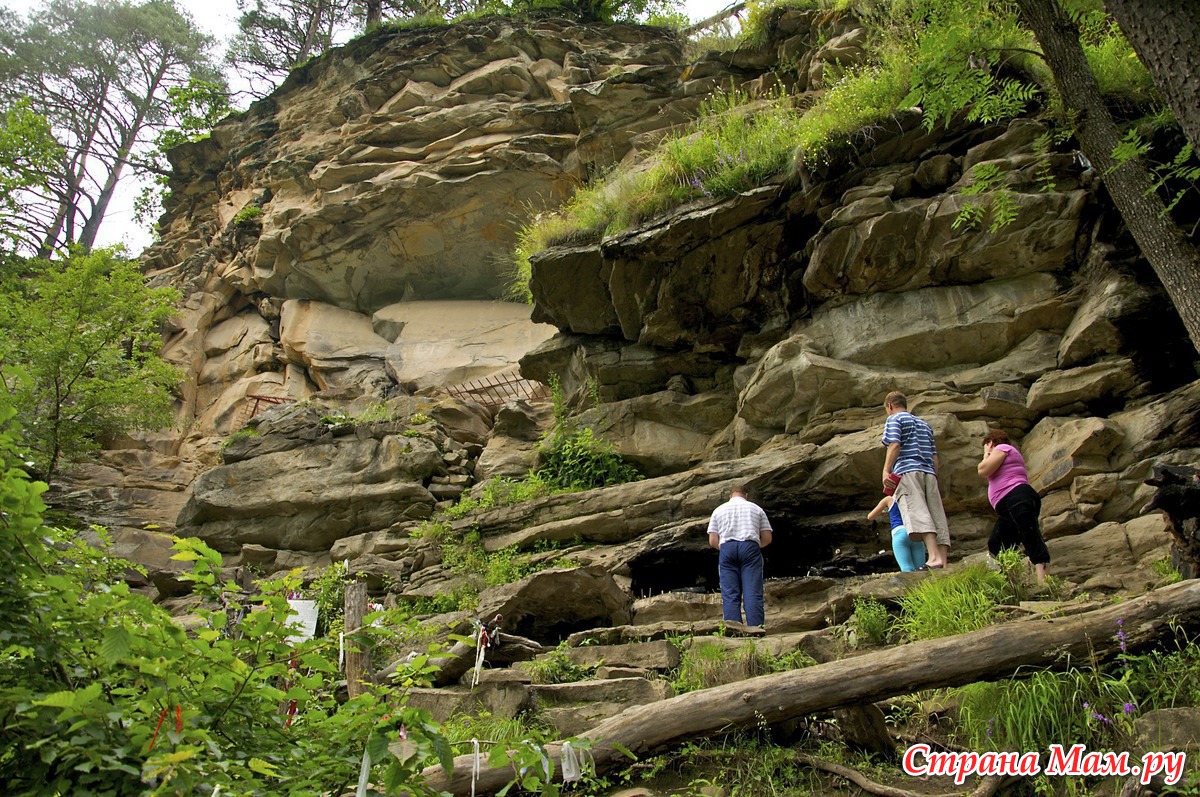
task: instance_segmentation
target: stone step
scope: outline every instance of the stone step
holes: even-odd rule
[[[584,666],[603,664],[612,667],[632,667],[656,670],[669,670],[678,666],[680,661],[680,652],[674,644],[665,640],[635,643],[620,645],[595,645],[567,649],[567,655],[573,663]]]

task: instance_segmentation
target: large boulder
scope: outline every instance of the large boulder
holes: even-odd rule
[[[1016,278],[973,285],[928,288],[897,294],[875,294],[835,307],[821,307],[801,330],[817,350],[832,358],[905,370],[933,370],[952,366],[986,363],[1000,358],[1036,330],[1062,330],[1070,322],[1071,310],[1059,292],[1056,280],[1048,274],[1034,274]]]
[[[284,353],[289,361],[303,365],[321,389],[344,387],[362,387],[368,392],[382,393],[392,383],[385,371],[384,362],[389,342],[374,332],[369,316],[320,302],[301,300],[291,300],[283,303],[280,333]]]
[[[1069,486],[1074,478],[1111,470],[1111,456],[1125,440],[1120,427],[1112,421],[1100,418],[1045,418],[1034,427],[1022,442],[1022,451],[1027,467],[1030,483],[1041,494],[1060,487]]]
[[[386,528],[399,519],[425,517],[431,513],[434,499],[421,483],[442,468],[442,458],[435,445],[424,438],[389,436],[378,439],[341,438],[334,442],[264,455],[212,469],[202,474],[193,484],[191,497],[179,514],[178,525],[222,551],[236,552],[242,543],[254,543],[274,548],[314,551],[325,550],[343,536]]]
[[[491,618],[498,614],[503,617],[503,626],[506,631],[552,645],[572,632],[598,626],[613,626],[628,623],[631,618],[631,599],[610,574],[598,568],[578,568],[573,570],[547,570],[536,573],[518,582],[489,589],[480,595],[477,613],[479,617]]]

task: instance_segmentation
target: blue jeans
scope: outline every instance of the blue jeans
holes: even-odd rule
[[[765,626],[763,588],[763,557],[757,541],[729,541],[721,544],[719,550],[719,572],[723,606],[723,619],[742,623],[742,605],[744,600],[745,610],[745,624],[749,626]]]

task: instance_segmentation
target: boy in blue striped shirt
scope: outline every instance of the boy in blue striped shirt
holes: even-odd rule
[[[889,488],[889,474],[901,477],[895,488],[894,499],[898,505],[909,535],[924,541],[927,554],[926,568],[942,567],[947,563],[950,544],[949,530],[937,480],[939,460],[932,430],[927,423],[908,412],[906,395],[894,390],[885,397],[884,408],[888,415],[882,440],[887,449],[882,475],[885,490]]]

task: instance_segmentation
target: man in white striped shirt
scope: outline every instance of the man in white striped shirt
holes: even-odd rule
[[[739,486],[732,489],[730,500],[718,507],[712,514],[708,530],[710,546],[719,550],[719,570],[724,620],[742,623],[742,611],[744,602],[746,626],[765,626],[763,579],[763,560],[761,549],[772,542],[773,532],[765,512],[757,505],[748,500],[746,487]]]

